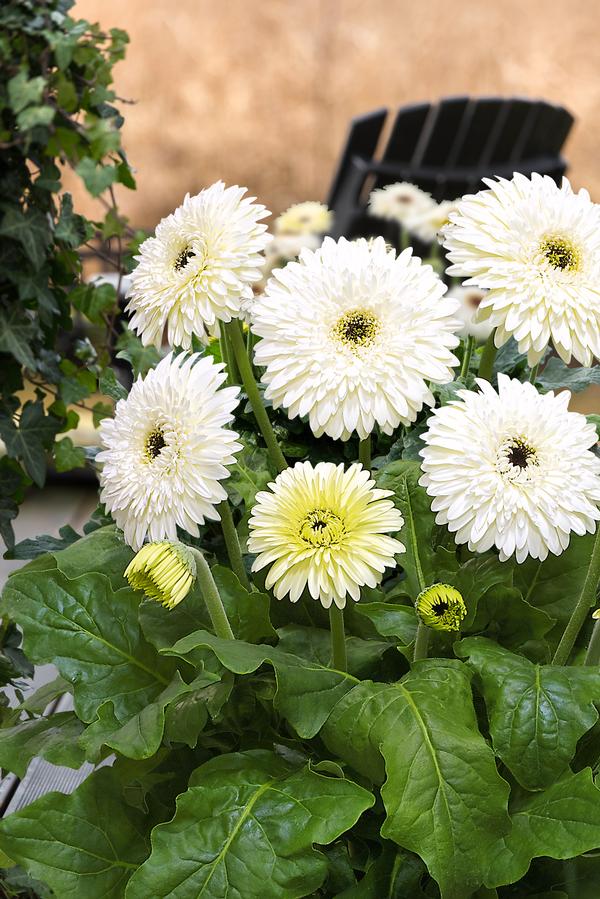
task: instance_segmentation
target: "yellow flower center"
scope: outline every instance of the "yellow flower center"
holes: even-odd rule
[[[164,432],[161,428],[157,426],[149,432],[145,440],[144,453],[147,461],[151,462],[159,456],[162,450],[166,446],[166,442],[164,438]]]
[[[367,347],[372,344],[380,328],[380,323],[378,319],[371,311],[363,309],[348,310],[337,322],[332,329],[332,335],[353,350],[361,347]]]
[[[174,267],[176,271],[180,271],[185,268],[191,258],[195,257],[196,254],[188,247],[183,248],[176,258],[174,263]]]
[[[307,544],[315,547],[337,545],[342,541],[346,531],[343,520],[332,511],[324,509],[315,509],[307,514],[300,525],[299,534],[300,538]]]
[[[565,271],[575,271],[579,268],[581,259],[579,250],[572,242],[564,238],[558,237],[547,237],[541,242],[540,249],[545,258],[554,269]]]

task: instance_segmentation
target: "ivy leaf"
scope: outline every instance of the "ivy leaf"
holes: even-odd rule
[[[154,345],[146,346],[143,345],[140,338],[132,331],[129,328],[125,327],[117,340],[117,345],[118,351],[115,358],[126,360],[131,365],[134,378],[136,378],[140,375],[144,375],[160,361],[160,354]]]
[[[244,441],[242,452],[237,454],[235,463],[230,468],[231,473],[226,485],[233,505],[238,505],[243,501],[247,512],[251,509],[255,500],[256,493],[265,489],[273,477],[269,467],[268,455],[262,448],[254,446]]]
[[[600,383],[600,366],[585,367],[581,366],[573,368],[567,365],[558,357],[551,357],[542,371],[538,373],[536,380],[543,390],[547,391],[562,388],[567,388],[573,392],[579,392],[591,385]]]
[[[456,655],[466,659],[481,681],[494,749],[521,785],[528,790],[537,790],[549,786],[563,774],[575,753],[578,740],[599,720],[594,702],[600,695],[600,672],[594,668],[561,667],[550,665],[537,665],[502,648],[490,640],[475,637],[465,639],[455,646]]]
[[[90,232],[91,228],[84,217],[73,212],[72,196],[66,192],[61,199],[61,205],[60,216],[56,225],[54,233],[55,240],[60,241],[68,247],[72,249],[78,248],[85,240],[92,236]]]
[[[302,738],[311,738],[320,730],[337,701],[356,684],[356,679],[350,675],[316,663],[309,665],[304,659],[275,647],[254,645],[237,640],[233,641],[221,639],[206,631],[199,630],[181,639],[171,648],[165,648],[162,653],[183,658],[193,663],[196,649],[210,649],[225,668],[236,674],[248,674],[254,672],[264,663],[270,663],[275,670],[277,681],[277,691],[274,704]]]
[[[0,847],[10,858],[49,886],[57,897],[65,899],[69,896],[90,899],[122,899],[127,880],[147,855],[148,847],[145,836],[144,816],[123,801],[118,777],[110,768],[104,767],[92,774],[69,796],[54,791],[0,821]]]
[[[45,415],[42,401],[29,401],[22,408],[18,428],[11,419],[6,416],[0,416],[0,436],[4,440],[8,455],[21,461],[26,471],[40,488],[44,486],[47,466],[47,453],[60,427],[60,420],[51,415]]]
[[[28,106],[33,105],[37,105],[41,99],[44,89],[46,83],[43,77],[28,78],[28,74],[26,70],[21,70],[12,78],[7,82],[8,97],[11,108],[16,115]]]
[[[10,552],[6,557],[11,559],[20,560],[25,560],[34,559],[38,557],[54,551],[58,551],[63,549],[80,539],[80,535],[69,525],[65,525],[59,529],[59,536],[47,535],[41,535],[35,538],[28,538],[18,543]]]
[[[85,756],[77,741],[83,730],[83,725],[73,712],[59,712],[48,718],[42,717],[30,719],[12,727],[0,729],[0,767],[13,772],[22,778],[25,774],[32,757],[41,757],[53,764],[77,769],[85,762]]]
[[[314,849],[314,844],[327,845],[355,824],[362,813],[373,805],[375,799],[369,792],[348,780],[318,774],[309,767],[295,770],[280,757],[263,749],[215,757],[193,772],[187,792],[178,797],[174,819],[153,829],[152,854],[132,877],[127,890],[127,899],[146,899],[151,895],[168,896],[172,899],[189,899],[191,895],[215,899],[228,895],[257,899],[293,899],[311,894],[319,888],[328,873],[324,855]]]
[[[23,310],[15,304],[7,311],[0,308],[0,352],[10,354],[22,365],[33,371],[36,369],[36,361],[31,349],[31,344],[36,335],[37,331],[35,324],[26,317]]]
[[[10,238],[20,243],[29,259],[36,269],[41,269],[45,261],[47,248],[50,244],[51,236],[50,228],[47,217],[41,210],[34,208],[24,211],[18,207],[10,207],[5,213],[0,226],[0,235]]]
[[[598,848],[600,844],[600,791],[594,784],[591,769],[586,768],[576,774],[568,773],[557,782],[544,791],[531,794],[518,803],[515,808],[511,808],[512,830],[499,841],[486,880],[488,886],[498,886],[516,882],[527,872],[532,859],[540,856],[558,859],[568,859]]]
[[[86,188],[93,197],[97,197],[101,194],[112,184],[117,180],[119,172],[117,166],[113,165],[104,165],[96,163],[91,157],[85,156],[77,165],[75,170],[84,182]]]
[[[421,856],[440,887],[442,899],[463,899],[484,882],[499,835],[509,830],[510,822],[506,810],[509,786],[498,775],[493,754],[478,730],[472,699],[468,669],[452,660],[430,660],[416,663],[411,672],[395,685],[363,681],[340,700],[320,733],[327,747],[360,773],[378,782],[385,781],[380,792],[388,815],[381,831],[383,836]]]
[[[102,325],[104,321],[103,316],[114,309],[117,301],[116,288],[108,283],[92,284],[80,285],[70,292],[69,299],[73,306],[88,318],[94,324]]]
[[[137,620],[138,598],[128,587],[114,592],[107,576],[95,572],[70,580],[56,568],[41,571],[36,567],[43,557],[11,577],[3,593],[0,608],[22,627],[24,634],[24,651],[35,664],[53,662],[61,675],[73,685],[74,702],[77,715],[85,722],[93,721],[100,706],[110,695],[118,718],[123,723],[147,704],[153,701],[169,682],[169,669],[142,637]]]
[[[85,465],[86,456],[85,451],[82,447],[76,447],[68,436],[55,443],[54,448],[53,447],[55,464],[57,472],[65,472]]]
[[[116,401],[126,398],[128,394],[127,390],[123,386],[117,379],[113,368],[105,368],[100,376],[98,385],[99,391],[112,399]]]
[[[402,513],[404,520],[404,525],[398,536],[406,548],[406,553],[401,556],[401,564],[406,573],[407,591],[414,601],[422,589],[422,584],[429,585],[435,582],[434,565],[433,534],[436,523],[430,505],[430,500],[424,488],[418,485],[421,470],[419,464],[413,461],[402,460],[389,464],[376,474],[377,487],[390,490],[394,493],[396,505]]]

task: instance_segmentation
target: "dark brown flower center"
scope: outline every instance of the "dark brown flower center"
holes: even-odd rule
[[[188,246],[180,252],[175,261],[174,266],[175,270],[179,271],[186,267],[190,259],[196,255]]]

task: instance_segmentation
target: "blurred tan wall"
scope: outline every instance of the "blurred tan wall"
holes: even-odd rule
[[[118,93],[136,103],[125,107],[124,144],[137,171],[138,192],[121,191],[121,206],[136,225],[149,227],[180,203],[186,191],[195,192],[218,178],[245,185],[275,212],[300,199],[323,199],[350,117],[382,105],[391,106],[453,94],[515,94],[544,98],[565,104],[579,119],[566,148],[574,183],[587,186],[600,201],[600,169],[597,149],[600,136],[600,49],[598,33],[600,2],[595,0],[371,0],[122,0],[78,0],[73,14],[126,29],[132,38],[127,57],[115,70]]]

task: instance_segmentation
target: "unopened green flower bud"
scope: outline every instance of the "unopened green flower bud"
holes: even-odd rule
[[[461,594],[452,586],[445,584],[434,584],[421,592],[417,598],[416,609],[418,616],[425,625],[435,630],[448,631],[458,631],[462,621],[468,613]]]
[[[150,598],[171,609],[180,603],[187,595],[194,584],[196,577],[196,564],[192,551],[180,542],[162,541],[144,545],[129,564],[124,574],[133,589],[142,591]]]

